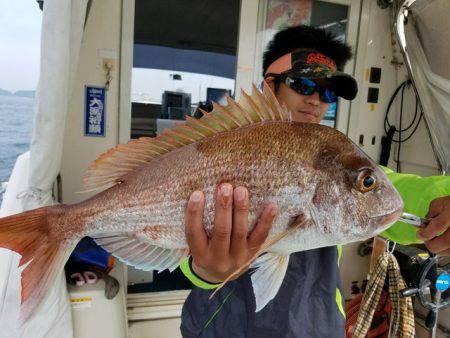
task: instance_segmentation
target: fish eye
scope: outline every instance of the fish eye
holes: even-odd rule
[[[377,181],[375,175],[369,170],[363,170],[358,176],[357,180],[356,185],[359,191],[364,192],[362,193],[368,192],[376,188],[377,184]]]

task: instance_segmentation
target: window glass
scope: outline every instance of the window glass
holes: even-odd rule
[[[176,121],[185,120],[186,115],[195,115],[198,107],[208,110],[212,99],[222,103],[224,94],[233,94],[235,84],[237,43],[240,0],[223,1],[217,0],[202,0],[188,1],[162,0],[156,1],[136,0],[131,96],[132,104],[131,138],[146,136],[154,137],[168,127],[172,127]]]

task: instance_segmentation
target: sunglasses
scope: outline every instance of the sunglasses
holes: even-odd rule
[[[313,94],[318,91],[320,100],[326,103],[334,103],[337,101],[337,97],[336,93],[332,90],[319,84],[314,81],[310,79],[299,77],[301,78],[292,78],[288,76],[284,75],[276,74],[266,74],[274,77],[274,79],[279,80],[299,94],[307,96],[313,95]]]

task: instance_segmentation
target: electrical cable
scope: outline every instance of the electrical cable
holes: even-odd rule
[[[419,119],[416,125],[410,135],[401,141],[401,142],[405,142],[409,140],[413,135],[416,131],[420,123],[423,116],[423,112],[422,111],[419,117]]]
[[[385,131],[387,134],[388,130],[387,126],[390,127],[391,127],[390,122],[389,124],[388,118],[389,112],[394,101],[398,93],[403,87],[406,83],[406,81],[404,81],[398,86],[394,93],[391,97],[389,101],[385,116],[384,123]]]
[[[392,125],[389,122],[389,113],[392,105],[399,91],[404,89],[405,85],[410,85],[412,84],[410,80],[407,80],[400,84],[392,96],[388,104],[385,116],[384,124],[385,131],[387,135],[389,129]],[[401,132],[405,132],[412,128],[416,121],[419,108],[419,104],[417,96],[415,95],[416,100],[415,107],[415,111],[413,119],[409,125],[405,128],[401,130]],[[422,110],[419,119],[419,120],[414,128],[413,132],[404,139],[403,140],[399,139],[395,139],[392,141],[396,143],[400,142],[404,142],[410,139],[412,135],[417,129],[418,125],[420,122],[423,115]],[[403,98],[401,101],[401,108],[403,105]],[[397,134],[400,130],[396,129]]]
[[[383,166],[388,166],[389,157],[390,157],[392,141],[396,128],[393,126],[391,126],[388,131],[386,136],[382,136],[381,141],[381,150],[379,164]]]
[[[400,172],[400,154],[402,139],[401,140],[402,132],[402,125],[403,113],[404,93],[406,86],[407,85],[403,85],[402,87],[401,94],[401,103],[400,108],[399,125],[398,134],[399,140],[397,150],[397,158],[396,162],[397,166],[397,172]]]
[[[406,80],[399,85],[396,89],[389,101],[385,116],[384,123],[384,128],[387,136],[386,142],[393,142],[398,143],[397,154],[397,158],[395,161],[397,164],[397,171],[400,172],[400,158],[401,144],[409,140],[415,133],[417,129],[421,122],[423,116],[423,112],[421,109],[418,121],[417,118],[419,110],[419,105],[418,98],[415,92],[415,99],[416,97],[414,116],[412,120],[407,127],[403,128],[403,119],[404,97],[405,88],[411,86],[412,84],[411,80]],[[389,113],[392,106],[396,98],[401,90],[400,114],[399,119],[399,129],[389,123]],[[385,154],[382,160],[380,157],[380,161],[383,160],[383,163],[387,163],[389,156]],[[406,136],[402,136],[411,129],[413,130]],[[390,148],[390,144],[386,144],[382,147]],[[397,139],[394,138],[394,136],[397,132]]]

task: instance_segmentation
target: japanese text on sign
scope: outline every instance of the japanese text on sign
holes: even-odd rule
[[[105,136],[105,87],[98,87],[86,86],[86,103],[85,112],[86,116],[85,127],[85,136]]]

